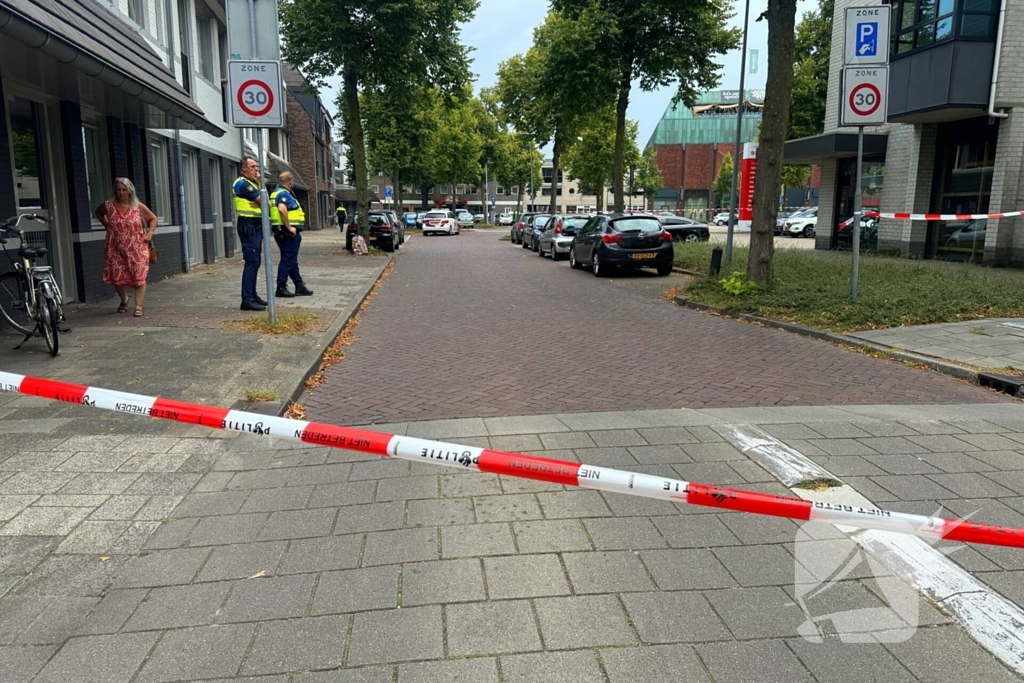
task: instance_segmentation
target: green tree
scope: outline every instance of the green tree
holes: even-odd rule
[[[794,43],[794,77],[787,138],[794,139],[823,133],[830,61],[834,5],[834,0],[818,0],[819,6],[816,11],[805,12],[796,28]]]
[[[456,99],[446,102],[444,98],[437,98],[435,117],[437,122],[437,128],[431,135],[424,151],[428,158],[432,177],[437,181],[452,184],[475,183],[483,171],[480,162],[483,148],[483,140],[478,130],[472,99]]]
[[[780,195],[784,197],[787,191],[791,189],[803,186],[806,182],[810,175],[810,167],[799,165],[787,165],[782,168],[780,179],[781,188]]]
[[[477,0],[448,0],[444,3],[428,0],[287,0],[280,7],[284,58],[301,69],[313,86],[320,86],[327,77],[340,74],[343,84],[338,103],[344,122],[345,138],[353,160],[360,233],[368,237],[368,174],[362,115],[359,100],[360,91],[368,87],[390,88],[429,83],[445,92],[458,91],[469,80],[468,51],[459,41],[460,25],[470,21],[477,6]]]
[[[431,101],[436,91],[432,89],[408,87],[404,88],[366,88],[360,96],[360,108],[365,121],[365,138],[368,162],[371,167],[387,171],[393,184],[395,205],[399,207],[403,204],[403,184],[418,182],[422,173],[420,166],[422,155],[418,153],[424,146],[438,126]]]
[[[498,134],[495,149],[496,156],[495,171],[495,178],[498,183],[508,188],[518,187],[517,198],[517,210],[521,212],[523,196],[528,183],[540,176],[543,158],[539,151],[533,146],[532,142],[514,132],[502,130]]]
[[[605,188],[612,184],[615,167],[616,113],[614,106],[609,105],[587,115],[581,124],[580,132],[576,142],[567,152],[565,162],[570,178],[578,182],[581,194],[593,194],[597,196],[599,211],[604,209],[604,200]],[[638,123],[627,119],[626,132],[625,167],[636,164],[639,154],[636,143],[638,132]]]
[[[663,182],[660,170],[657,164],[655,148],[649,144],[642,153],[635,168],[634,179],[631,189],[631,194],[642,193],[644,197],[644,201],[648,208],[653,208],[654,197],[663,187]]]
[[[592,31],[588,38],[600,48],[600,57],[590,66],[599,73],[613,73],[616,86],[615,101],[617,120],[613,179],[616,211],[623,210],[623,183],[626,164],[626,115],[632,84],[637,81],[641,89],[647,91],[672,84],[677,85],[674,100],[692,105],[699,93],[717,86],[719,66],[715,59],[738,45],[739,31],[725,28],[731,14],[730,3],[725,0],[552,0],[552,9],[573,20],[585,20]]]
[[[733,166],[732,153],[727,153],[722,162],[718,173],[713,183],[713,190],[718,201],[718,206],[731,206],[731,197]]]
[[[771,277],[771,264],[774,253],[774,233],[781,183],[783,150],[786,134],[793,80],[794,34],[796,0],[768,0],[766,15],[768,23],[768,66],[759,145],[757,152],[757,172],[755,176],[752,225],[747,267],[747,278],[761,287],[767,287]]]

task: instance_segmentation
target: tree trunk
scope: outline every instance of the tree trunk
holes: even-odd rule
[[[603,182],[599,182],[597,186],[596,193],[596,211],[600,212],[604,211],[604,198],[605,188]]]
[[[752,229],[747,268],[747,278],[761,287],[767,287],[771,278],[771,265],[774,252],[774,228],[777,214],[783,162],[783,153],[793,80],[794,36],[796,0],[768,0],[767,18],[768,24],[768,69],[759,145],[756,156],[756,168],[753,203]]]
[[[557,213],[558,187],[559,189],[558,179],[559,163],[562,143],[560,135],[556,132],[554,140],[552,155],[552,174],[551,193],[550,208],[549,213],[553,215]]]
[[[358,78],[354,69],[346,68],[343,74],[343,82],[345,105],[343,114],[350,139],[350,147],[353,158],[357,203],[356,209],[358,226],[358,234],[369,241],[369,193],[366,152],[358,98]]]
[[[517,217],[522,214],[522,199],[523,195],[521,187],[520,191],[517,196]]]
[[[626,116],[629,100],[632,76],[632,56],[625,59],[626,61],[620,80],[616,105],[616,133],[614,154],[613,177],[614,211],[618,213],[624,211],[624,155],[626,140]]]
[[[482,199],[481,212],[485,217],[484,224],[489,224],[488,207],[488,190],[486,180],[486,175],[477,179],[484,182],[481,186],[481,195]]]
[[[400,171],[397,167],[393,173],[392,179],[393,185],[393,198],[395,211],[400,214],[404,212],[404,207],[402,207],[403,200],[400,177]]]

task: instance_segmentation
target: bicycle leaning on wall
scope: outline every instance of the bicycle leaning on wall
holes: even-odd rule
[[[36,265],[36,261],[48,255],[44,247],[25,247],[24,232],[17,227],[23,218],[47,223],[47,218],[34,214],[26,214],[0,223],[0,246],[14,270],[0,275],[0,316],[15,329],[26,335],[24,340],[14,349],[18,349],[38,332],[44,339],[51,355],[56,356],[59,352],[59,324],[65,322],[60,290],[53,276],[51,267]],[[6,245],[8,238],[17,237],[21,245],[17,252],[17,259],[11,257]]]

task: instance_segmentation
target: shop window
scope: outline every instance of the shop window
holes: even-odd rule
[[[170,189],[167,162],[167,151],[164,140],[151,139],[150,144],[150,153],[152,158],[153,172],[153,185],[152,200],[153,204],[150,208],[156,215],[160,224],[170,224]]]
[[[12,154],[13,158],[17,201],[18,209],[49,209],[45,183],[42,142],[44,133],[41,123],[41,106],[34,102],[17,98],[9,102]]]
[[[831,232],[833,247],[840,250],[851,250],[853,227],[852,222],[847,223],[853,216],[858,207],[855,199],[856,159],[850,158],[841,160],[839,167],[839,186],[837,196],[835,220],[831,226],[825,222],[832,217],[818,216],[816,230],[819,234],[827,230]],[[867,210],[879,210],[882,190],[884,183],[885,166],[883,160],[867,158],[862,166],[860,208]],[[862,218],[860,229],[860,251],[877,252],[879,220],[872,218]]]
[[[995,159],[997,126],[990,126],[982,119],[945,125],[941,128],[937,146],[937,159],[940,169],[936,191],[937,212],[949,214],[988,213]],[[983,258],[987,221],[940,221],[929,224],[926,256],[938,259],[981,263]]]

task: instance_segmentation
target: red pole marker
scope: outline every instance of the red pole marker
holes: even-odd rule
[[[808,501],[803,499],[741,490],[559,460],[332,425],[226,409],[0,372],[0,389],[114,411],[267,436],[409,460],[584,488],[804,521],[820,521],[867,529],[877,529],[906,533],[909,527],[916,536],[983,544],[1024,548],[1024,529],[983,524],[846,505]]]

